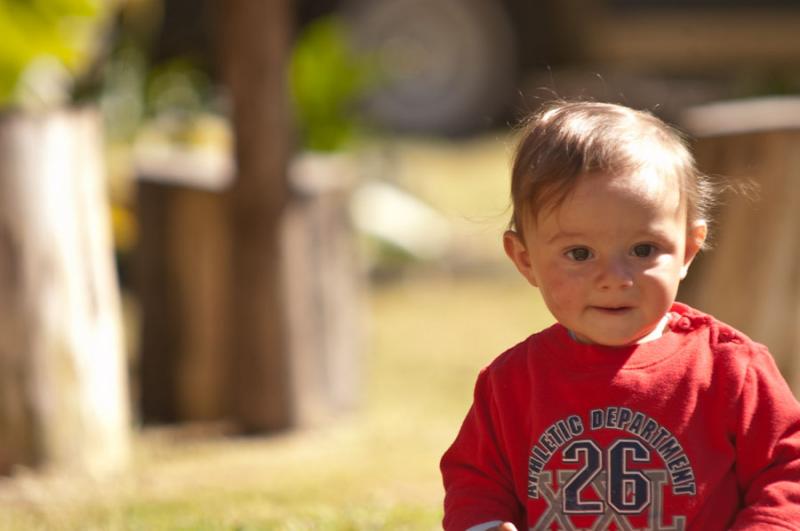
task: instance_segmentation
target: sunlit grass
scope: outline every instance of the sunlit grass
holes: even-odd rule
[[[364,362],[366,375],[363,405],[359,411],[325,427],[278,436],[258,438],[205,437],[153,431],[137,436],[137,463],[129,475],[107,484],[88,480],[24,476],[0,487],[0,529],[138,529],[325,530],[398,529],[439,529],[442,493],[437,460],[452,439],[470,402],[473,382],[479,368],[548,320],[533,289],[511,276],[458,278],[436,275],[376,288],[371,295],[372,344]]]

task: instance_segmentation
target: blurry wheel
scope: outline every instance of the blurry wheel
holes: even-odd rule
[[[392,129],[438,133],[461,133],[489,126],[505,109],[511,98],[516,76],[513,30],[502,4],[497,0],[354,0],[344,9],[357,47],[375,60],[378,81],[364,101],[366,115],[379,124]]]

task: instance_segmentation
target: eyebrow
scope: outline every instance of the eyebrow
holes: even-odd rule
[[[584,233],[574,232],[559,231],[545,241],[547,244],[551,244],[559,240],[564,239],[569,239],[585,237]]]
[[[558,231],[546,240],[546,244],[552,244],[560,240],[567,239],[574,239],[587,238],[586,234],[580,232]],[[644,239],[666,240],[670,239],[670,234],[668,231],[657,229],[651,229],[649,230],[642,231],[637,235]]]

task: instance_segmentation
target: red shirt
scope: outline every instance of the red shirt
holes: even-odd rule
[[[472,406],[453,445],[442,458],[441,467],[446,490],[444,529],[461,530],[493,520],[513,521],[519,529],[800,529],[800,407],[765,347],[707,315],[675,303],[667,330],[655,341],[624,347],[578,344],[559,323],[531,337],[504,353],[479,374]]]

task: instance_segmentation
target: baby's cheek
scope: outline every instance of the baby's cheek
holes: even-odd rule
[[[680,276],[681,266],[674,262],[662,264],[660,267],[648,269],[641,274],[639,282],[641,284],[645,283],[650,286],[653,286],[659,289],[670,291],[675,291],[680,281]]]
[[[547,303],[551,310],[560,309],[567,309],[580,303],[580,295],[582,282],[580,278],[574,275],[559,274],[557,275],[552,275],[548,280],[547,284],[543,290],[543,294]]]

